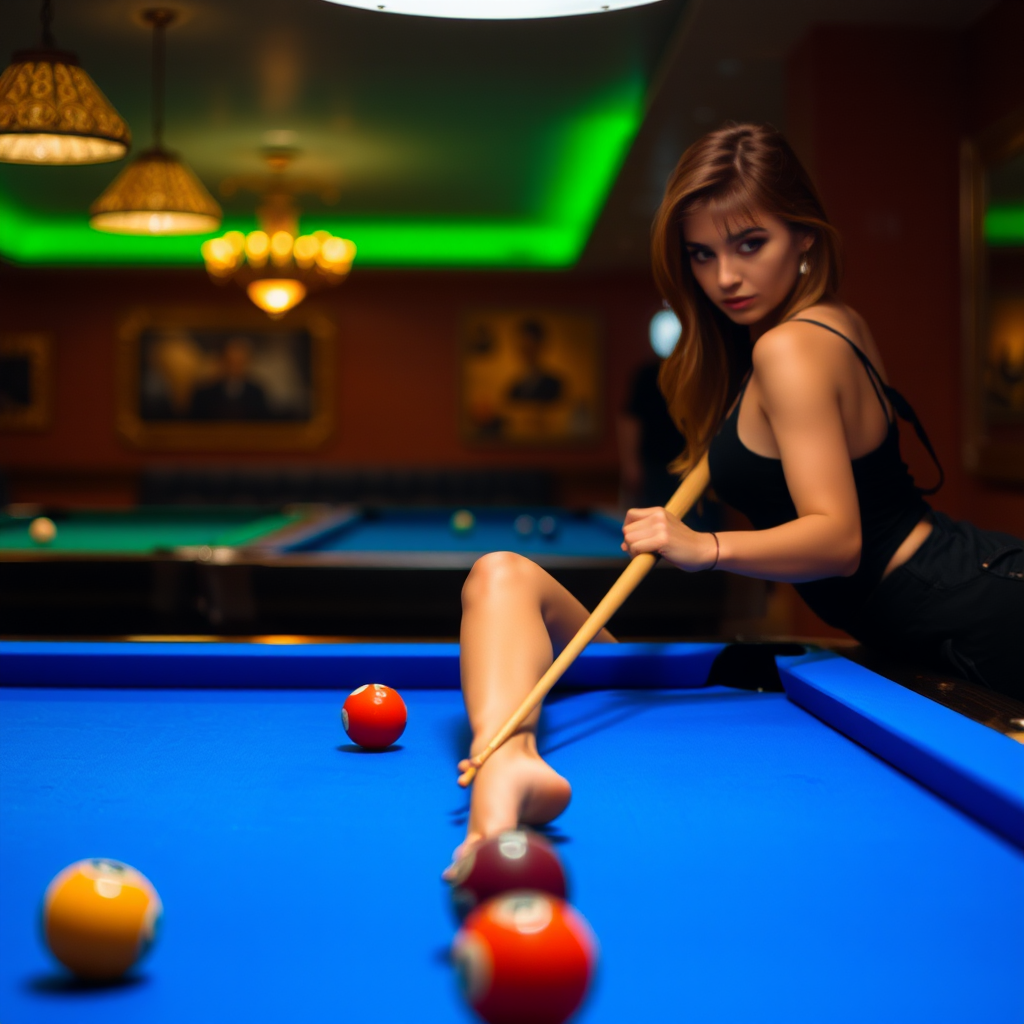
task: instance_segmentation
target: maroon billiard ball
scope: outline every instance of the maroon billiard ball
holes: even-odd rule
[[[456,915],[460,920],[475,907],[492,897],[511,890],[526,889],[546,893],[564,900],[567,894],[566,874],[558,857],[550,843],[539,834],[525,830],[509,830],[483,840],[457,862],[451,882],[451,898]]]

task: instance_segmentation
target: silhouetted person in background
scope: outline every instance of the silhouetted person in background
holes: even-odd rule
[[[679,485],[679,477],[669,472],[668,465],[681,453],[685,442],[669,415],[666,404],[657,384],[660,361],[640,367],[634,376],[628,400],[619,422],[619,431],[623,500],[625,505],[636,507],[664,506]]]
[[[686,443],[672,420],[657,382],[661,362],[657,361],[641,367],[634,376],[626,408],[619,418],[619,439],[622,485],[621,503],[625,507],[663,507],[680,485],[680,478],[668,469],[669,464],[679,456]],[[720,528],[724,520],[722,506],[706,495],[683,519],[693,529],[712,530]]]

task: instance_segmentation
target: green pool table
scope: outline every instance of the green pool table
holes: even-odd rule
[[[0,559],[10,560],[82,557],[150,557],[169,554],[183,547],[235,547],[265,539],[303,519],[303,512],[268,511],[259,507],[144,507],[120,510],[47,511],[41,508],[0,517]],[[58,528],[55,538],[48,544],[37,544],[30,536],[29,527],[35,517],[34,512],[48,515]]]
[[[201,582],[193,565],[211,551],[226,551],[267,538],[312,518],[311,513],[249,506],[225,507],[145,507],[125,509],[67,510],[15,505],[0,517],[0,617],[4,634],[46,635],[55,634],[209,631],[210,622],[201,605]],[[57,528],[55,538],[45,545],[34,542],[29,533],[31,521],[40,514],[52,519]]]

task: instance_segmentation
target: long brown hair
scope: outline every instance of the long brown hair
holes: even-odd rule
[[[770,126],[742,124],[726,126],[701,138],[685,151],[669,180],[652,229],[652,267],[656,285],[681,322],[681,335],[673,352],[660,367],[659,384],[673,419],[686,441],[685,451],[669,467],[677,473],[687,473],[703,455],[751,363],[749,329],[734,323],[709,300],[694,278],[683,244],[681,221],[688,213],[706,208],[717,218],[754,220],[757,210],[778,217],[796,229],[814,234],[814,241],[807,255],[808,272],[801,275],[780,311],[780,321],[838,291],[839,276],[839,241],[837,232],[829,222],[811,179],[782,135]]]

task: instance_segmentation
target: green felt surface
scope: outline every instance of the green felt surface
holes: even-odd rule
[[[31,551],[76,554],[150,554],[162,549],[193,545],[238,546],[268,535],[300,519],[300,513],[272,513],[246,508],[176,509],[78,512],[52,516],[57,527],[57,535],[50,544],[38,545],[29,535],[30,517],[0,519],[0,551]]]

